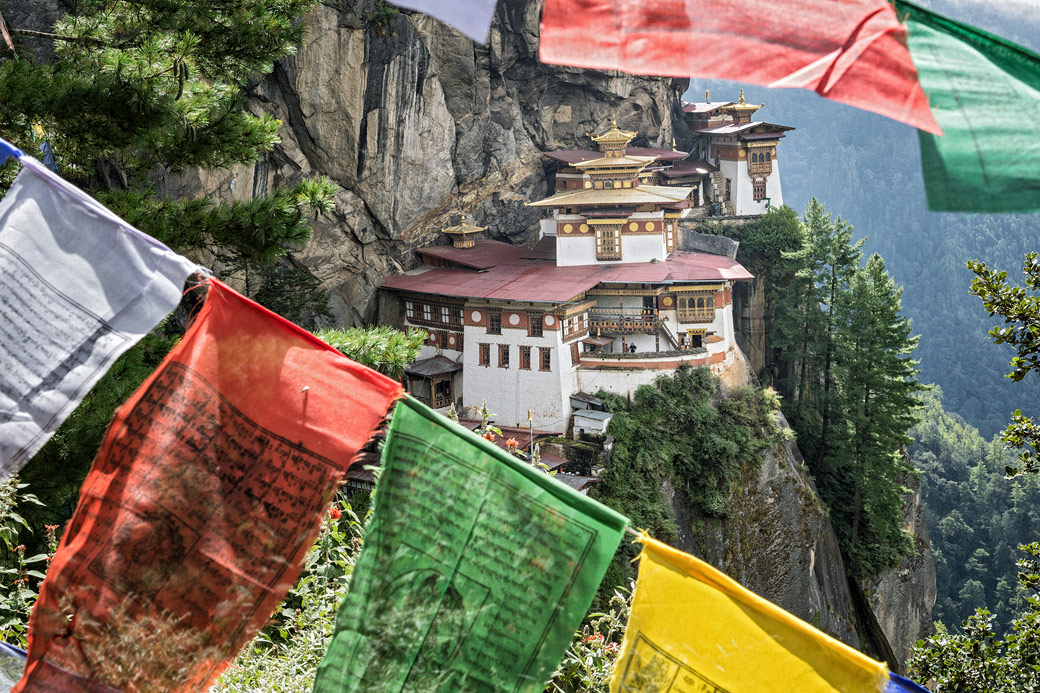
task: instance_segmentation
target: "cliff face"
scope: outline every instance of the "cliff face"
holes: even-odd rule
[[[931,612],[937,596],[935,563],[930,549],[929,536],[919,479],[907,477],[900,481],[912,491],[903,508],[903,527],[914,536],[914,554],[895,567],[861,583],[866,598],[888,640],[897,659],[902,663],[908,659],[914,643],[925,634],[930,633],[933,626]]]
[[[540,214],[523,204],[547,194],[546,167],[539,152],[547,149],[590,146],[584,133],[602,131],[615,114],[620,125],[641,133],[635,144],[670,146],[674,136],[681,146],[687,136],[679,104],[687,82],[541,65],[537,58],[539,7],[537,0],[500,1],[488,45],[480,46],[437,21],[418,13],[380,13],[372,2],[325,2],[305,18],[308,37],[299,54],[276,65],[272,75],[252,89],[251,107],[282,119],[282,144],[253,171],[235,171],[202,180],[194,175],[164,181],[167,192],[182,194],[204,190],[239,196],[307,176],[326,175],[340,186],[335,214],[318,222],[313,241],[292,259],[315,274],[331,294],[334,313],[342,324],[372,322],[378,315],[376,288],[386,275],[409,265],[414,248],[439,241],[439,230],[464,212],[473,223],[490,226],[488,237],[520,243],[533,240]]]
[[[666,490],[674,510],[679,531],[678,547],[700,557],[723,570],[746,587],[848,644],[858,648],[859,639],[851,617],[851,600],[840,550],[825,510],[802,466],[802,457],[792,441],[778,450],[766,450],[757,469],[745,468],[730,497],[732,517],[721,521],[705,519],[681,503],[670,489]]]

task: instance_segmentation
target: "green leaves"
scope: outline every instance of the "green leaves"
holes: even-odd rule
[[[995,344],[1007,344],[1015,349],[1016,355],[1009,361],[1012,368],[1006,377],[1016,382],[1022,381],[1028,373],[1040,369],[1040,269],[1040,258],[1035,251],[1026,255],[1023,265],[1025,287],[1008,284],[1006,271],[995,271],[979,260],[969,261],[966,266],[975,274],[971,284],[970,293],[982,299],[985,308],[991,317],[999,315],[1004,321],[1005,327],[995,326],[989,332]],[[1012,415],[1012,420],[1001,438],[1010,449],[1019,450],[1020,467],[1009,465],[1006,471],[1009,478],[1027,473],[1040,474],[1040,423],[1016,410]]]
[[[940,623],[932,637],[917,643],[907,666],[911,677],[921,681],[935,681],[937,691],[969,691],[981,693],[1027,693],[1040,691],[1040,601],[1033,595],[1025,600],[1025,609],[1011,622],[1011,632],[1001,640],[996,635],[993,627],[994,615],[982,607],[962,623],[962,633],[952,634]],[[1019,561],[1019,585],[1034,594],[1040,585],[1040,545],[1034,543],[1018,546],[1029,555]]]

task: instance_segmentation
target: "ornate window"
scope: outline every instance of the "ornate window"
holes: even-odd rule
[[[687,296],[679,296],[678,301],[678,322],[683,323],[713,322],[715,317],[714,295],[706,292]]]
[[[596,260],[618,260],[622,259],[621,248],[620,225],[598,225],[596,228]]]
[[[479,366],[490,367],[490,344],[484,343],[479,343]]]
[[[762,201],[766,196],[766,180],[755,180],[753,183],[753,199],[756,201]]]
[[[541,347],[540,350],[540,371],[551,371],[551,358],[552,348]]]
[[[508,344],[498,344],[499,368],[509,368],[510,348]]]
[[[501,328],[501,311],[488,311],[488,322],[487,333],[489,334],[502,335]]]
[[[415,317],[415,303],[411,301],[405,301],[406,316],[408,320],[413,320]]]
[[[528,332],[530,337],[543,337],[543,315],[535,313],[530,313],[529,316]]]
[[[523,345],[519,346],[520,358],[520,363],[519,368],[525,370],[531,370],[531,347]]]

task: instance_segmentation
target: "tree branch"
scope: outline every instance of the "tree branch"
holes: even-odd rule
[[[61,41],[77,43],[84,43],[96,45],[105,45],[104,42],[98,39],[87,37],[74,37],[51,33],[22,29],[11,29],[12,34],[38,38],[42,38],[54,41]]]

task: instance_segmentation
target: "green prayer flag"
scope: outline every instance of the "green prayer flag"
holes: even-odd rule
[[[942,137],[919,131],[925,183],[929,208],[936,211],[1008,212],[1040,210],[1040,55],[975,27],[941,16],[904,0],[897,0],[897,8],[908,20],[910,52],[933,113],[944,133]]]
[[[319,669],[314,690],[318,693],[357,691],[542,691],[581,622],[625,529],[626,519],[408,397],[397,405],[385,444],[382,471],[375,498],[375,508],[349,590],[338,612],[334,637]]]

